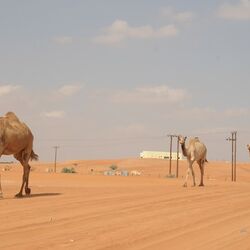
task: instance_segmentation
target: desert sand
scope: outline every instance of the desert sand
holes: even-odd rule
[[[31,195],[25,198],[13,198],[21,186],[22,168],[17,164],[0,164],[3,193],[4,198],[0,200],[0,249],[88,249],[133,250],[142,249],[149,250],[174,249],[191,250],[200,249],[204,250],[209,249],[241,250],[250,249],[250,164],[244,163],[237,163],[237,182],[231,182],[231,166],[229,162],[209,162],[205,168],[204,187],[192,187],[192,181],[189,177],[188,188],[182,187],[186,170],[186,161],[180,161],[179,179],[166,177],[169,171],[169,164],[168,160],[138,159],[120,159],[118,160],[79,160],[57,163],[57,173],[47,173],[48,169],[53,167],[53,163],[32,162],[32,171],[30,175]],[[116,164],[119,170],[137,170],[141,172],[141,176],[104,176],[103,171],[108,170],[111,164]],[[76,174],[60,173],[62,167],[75,167]],[[196,182],[199,183],[200,175],[198,167],[195,164]],[[176,162],[172,161],[172,173],[175,174]]]

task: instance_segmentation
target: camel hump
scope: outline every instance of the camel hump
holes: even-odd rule
[[[200,142],[199,137],[194,137],[194,141],[196,142]]]
[[[18,117],[14,114],[16,113],[9,111],[11,112],[7,112],[5,115],[5,117],[6,117],[12,120],[19,121]]]
[[[195,138],[191,138],[189,141],[189,145],[193,145],[198,142],[200,142],[199,138],[197,137],[193,137]]]

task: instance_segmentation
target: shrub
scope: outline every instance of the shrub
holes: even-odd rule
[[[114,171],[115,170],[118,168],[117,166],[113,164],[113,165],[110,166],[110,169]]]
[[[75,169],[73,168],[68,168],[66,167],[62,169],[61,172],[64,173],[76,173]]]
[[[173,178],[177,177],[173,174],[170,174],[166,175],[166,178]]]

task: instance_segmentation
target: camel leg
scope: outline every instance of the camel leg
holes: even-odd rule
[[[190,172],[192,173],[193,181],[193,186],[196,186],[195,179],[195,174],[193,168],[192,164],[193,166],[193,161],[189,161],[189,165],[187,170],[186,177],[185,181],[183,186],[186,187],[187,187],[187,183]]]
[[[3,198],[3,195],[1,183],[1,174],[0,176],[0,198]],[[3,152],[3,148],[1,144],[3,143],[0,143],[0,157],[1,157]]]
[[[1,184],[1,174],[0,176],[0,198],[3,198],[3,196]]]
[[[199,186],[204,186],[203,180],[204,174],[204,162],[200,162],[199,164],[201,175],[201,180]]]
[[[19,192],[19,193],[16,194],[15,197],[19,197],[18,198],[23,196],[22,192],[23,194],[23,189],[26,179],[25,171],[25,167],[23,165],[23,172],[22,183],[21,188]]]
[[[191,167],[191,163],[189,161],[189,165],[186,173],[185,183],[184,181],[183,187],[187,187],[187,183],[189,175],[191,170],[190,165]]]
[[[191,167],[190,167],[193,179],[193,186],[196,186],[195,177],[195,175],[192,164]]]
[[[28,186],[28,181],[29,177],[30,167],[29,165],[25,165],[24,167],[23,165],[23,174],[22,183],[19,193],[18,193],[14,196],[18,197],[22,197],[23,195],[23,190],[25,184],[25,192],[28,196],[29,195],[31,191],[29,187]]]
[[[29,178],[30,170],[31,168],[29,164],[28,166],[27,175],[25,187],[25,191],[26,195],[30,195],[31,191],[32,190],[28,187],[29,183]]]
[[[22,165],[23,167],[23,173],[22,184],[19,193],[16,194],[16,197],[22,197],[23,195],[23,190],[25,184],[25,192],[28,196],[29,195],[31,191],[29,187],[28,188],[29,177],[30,167],[28,163],[29,159],[29,154],[23,152],[21,157],[18,157],[18,159]]]

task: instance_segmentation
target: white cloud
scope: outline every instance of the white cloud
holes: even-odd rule
[[[177,89],[171,88],[165,85],[159,85],[161,86],[147,87],[142,87],[129,91],[123,91],[121,92],[113,93],[112,97],[112,101],[117,102],[139,103],[178,103],[188,98],[189,95],[186,90],[182,89]]]
[[[236,4],[234,4],[226,3],[220,6],[217,13],[219,17],[226,19],[237,20],[250,20],[250,0],[240,0],[240,2]]]
[[[50,118],[63,118],[65,116],[65,112],[63,111],[51,111],[49,112],[44,112],[43,111],[42,116]]]
[[[139,136],[146,135],[148,131],[145,124],[136,123],[132,123],[125,126],[117,127],[114,129],[114,133],[116,133],[116,134],[128,137],[132,135],[133,136]]]
[[[194,13],[190,11],[188,11],[178,12],[171,7],[165,7],[161,9],[161,14],[162,16],[167,18],[171,20],[171,21],[180,22],[189,22],[193,20],[194,18]]]
[[[224,114],[228,117],[236,117],[249,116],[250,114],[250,110],[246,108],[233,108],[225,110]]]
[[[58,91],[58,93],[64,96],[71,96],[77,93],[82,87],[81,85],[65,85],[61,87]]]
[[[53,38],[53,42],[55,42],[55,43],[63,45],[70,44],[73,42],[73,38],[69,36],[58,36]]]
[[[117,44],[127,39],[142,39],[159,38],[172,37],[177,36],[178,32],[177,28],[173,25],[169,25],[163,26],[157,29],[155,29],[151,26],[150,25],[134,27],[129,26],[127,22],[123,20],[117,20],[112,23],[112,25],[104,29],[103,34],[94,38],[94,42],[96,43],[103,44],[108,44],[110,45]]]
[[[6,85],[0,85],[0,96],[3,96],[11,93],[15,91],[20,88],[20,86]]]

